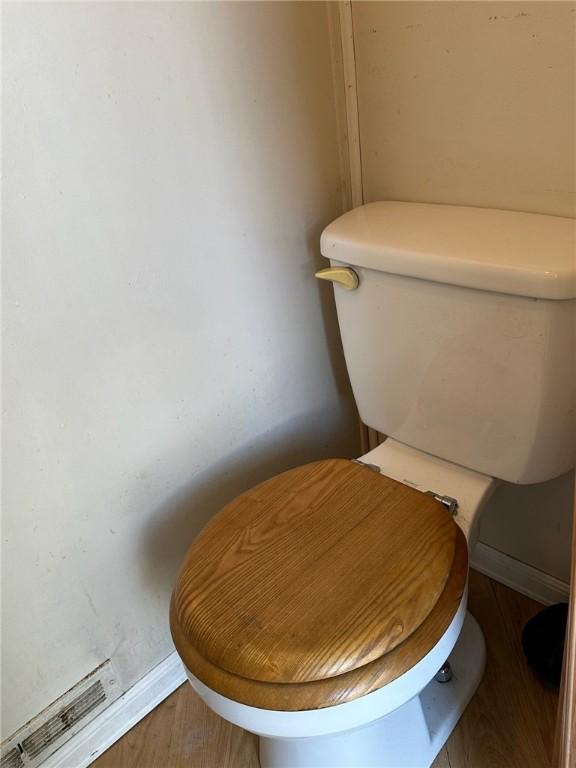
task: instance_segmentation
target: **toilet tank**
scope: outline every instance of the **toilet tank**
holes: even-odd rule
[[[349,266],[358,274],[359,286],[353,291],[334,284],[339,324],[347,366],[360,416],[365,424],[408,445],[476,471],[516,483],[535,483],[551,479],[573,468],[575,455],[576,368],[575,363],[576,276],[575,221],[567,218],[477,208],[380,201],[356,208],[330,224],[321,235],[321,252],[335,266]]]

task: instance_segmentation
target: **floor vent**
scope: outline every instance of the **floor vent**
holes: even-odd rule
[[[35,768],[83,727],[95,716],[119,696],[119,692],[111,662],[107,661],[95,670],[3,743],[0,768]]]
[[[107,698],[102,684],[99,679],[85,692],[72,701],[72,703],[52,717],[45,723],[30,734],[27,738],[23,739],[21,745],[24,752],[27,756],[33,759],[55,742],[60,736],[93,710]]]
[[[1,757],[0,762],[0,768],[20,768],[25,765],[22,759],[20,751],[16,746]]]

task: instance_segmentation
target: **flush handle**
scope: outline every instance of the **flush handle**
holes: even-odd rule
[[[331,267],[320,270],[315,273],[315,277],[321,280],[327,280],[338,284],[347,290],[354,290],[358,288],[359,284],[359,279],[357,273],[352,269],[348,267]]]

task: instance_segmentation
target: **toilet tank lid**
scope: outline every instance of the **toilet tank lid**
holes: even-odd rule
[[[538,214],[460,206],[387,201],[366,204],[349,211],[327,226],[321,237],[321,251],[324,256],[335,261],[381,271],[478,289],[538,298],[559,300],[576,298],[576,223],[574,219]]]

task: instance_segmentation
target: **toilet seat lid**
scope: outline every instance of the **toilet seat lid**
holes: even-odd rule
[[[252,680],[290,683],[320,680],[343,674],[376,660],[406,640],[424,621],[440,597],[451,570],[455,552],[457,526],[445,507],[433,498],[357,463],[342,459],[331,459],[302,466],[269,479],[230,502],[206,525],[186,555],[173,595],[174,616],[185,639],[209,662],[229,672]]]

